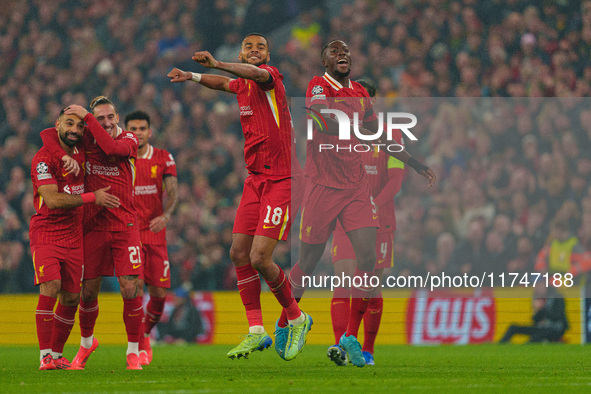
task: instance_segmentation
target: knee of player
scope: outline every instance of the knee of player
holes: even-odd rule
[[[272,258],[264,253],[253,251],[250,254],[250,261],[253,267],[254,268],[258,271],[273,264]]]
[[[368,248],[357,255],[357,265],[359,268],[364,267],[363,271],[373,271],[375,267],[376,262],[376,258],[375,250]]]
[[[80,294],[78,293],[63,293],[63,291],[60,295],[60,303],[65,306],[68,307],[74,307],[78,306],[80,299]]]
[[[230,249],[230,257],[233,263],[237,266],[242,266],[250,263],[250,257],[249,259],[250,250],[246,250],[236,247],[233,245]]]
[[[138,281],[137,276],[133,277],[126,278],[122,277],[119,278],[120,290],[123,297],[124,298],[130,299],[134,298],[139,295]]]

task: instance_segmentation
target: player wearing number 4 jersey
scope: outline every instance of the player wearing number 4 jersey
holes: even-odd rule
[[[143,272],[139,231],[136,221],[136,214],[133,202],[135,170],[135,161],[137,156],[138,140],[134,134],[124,131],[117,125],[119,117],[112,102],[104,96],[99,96],[93,100],[90,106],[92,113],[78,105],[72,105],[66,109],[66,114],[74,114],[85,120],[88,129],[82,142],[86,152],[85,176],[85,186],[90,190],[96,190],[111,185],[110,192],[121,200],[121,205],[117,208],[109,209],[89,206],[84,212],[84,278],[79,313],[82,339],[80,349],[71,364],[79,368],[84,368],[89,356],[99,345],[93,334],[98,312],[98,296],[103,276],[117,276],[124,303],[123,316],[128,341],[127,358],[127,369],[140,369],[138,347],[143,316],[142,300],[139,294],[138,278]],[[44,141],[55,141],[55,137],[45,136]]]
[[[396,228],[394,197],[400,190],[404,173],[404,163],[376,148],[372,151],[360,153],[366,177],[370,184],[374,214],[378,215],[379,221],[375,248],[377,259],[375,266],[375,275],[381,279],[384,268],[392,267],[394,262],[393,251],[394,232]],[[339,346],[339,340],[346,331],[350,312],[350,302],[351,289],[346,287],[339,287],[334,290],[331,305],[331,316],[336,345],[330,346],[327,353],[330,359],[338,365],[346,365],[347,356]],[[363,316],[364,324],[364,340],[362,351],[366,365],[374,365],[374,346],[380,324],[383,306],[382,290],[378,287],[373,295]],[[333,236],[331,252],[335,274],[338,277],[345,275],[352,277],[355,269],[356,257],[350,241],[339,222]],[[358,81],[367,91],[373,105],[375,102],[376,87],[367,79]],[[400,130],[393,130],[393,138],[395,142],[403,146],[402,134]]]
[[[239,292],[246,311],[249,328],[249,333],[242,343],[228,353],[229,358],[248,356],[251,352],[269,347],[272,342],[263,325],[260,297],[261,287],[259,278],[261,274],[286,312],[289,326],[286,330],[279,330],[275,346],[281,357],[287,360],[293,359],[302,349],[312,322],[310,316],[302,312],[293,298],[290,287],[282,269],[273,262],[272,254],[278,240],[286,240],[291,222],[291,215],[299,206],[298,201],[292,201],[292,174],[300,174],[299,165],[292,150],[294,136],[283,83],[283,77],[276,68],[265,64],[270,60],[268,40],[260,34],[252,33],[244,38],[239,56],[242,63],[226,63],[215,60],[209,52],[196,52],[192,59],[204,66],[229,72],[240,78],[234,79],[218,75],[190,73],[175,68],[168,75],[172,82],[194,81],[209,88],[236,94],[240,109],[241,122],[245,139],[245,159],[249,172],[237,213],[233,231],[233,240],[230,252],[231,258],[236,268]],[[293,184],[293,190],[297,193],[297,187]]]
[[[140,290],[143,291],[143,282],[146,283],[150,297],[144,316],[139,345],[140,364],[147,365],[152,361],[152,351],[149,338],[151,330],[159,321],[163,311],[166,294],[166,289],[170,288],[170,267],[168,257],[166,239],[166,227],[177,204],[177,178],[176,166],[173,156],[165,150],[153,147],[148,141],[152,134],[149,115],[142,111],[137,111],[127,115],[125,119],[125,128],[136,135],[139,141],[138,158],[136,162],[135,205],[137,210],[142,248],[142,261],[144,265],[144,272],[139,285]],[[163,203],[163,187],[166,192],[166,207]]]

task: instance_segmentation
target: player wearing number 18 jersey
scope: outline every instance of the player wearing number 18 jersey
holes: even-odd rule
[[[147,365],[152,361],[152,351],[149,338],[151,330],[159,321],[163,311],[166,295],[166,289],[171,288],[170,267],[168,257],[166,239],[166,227],[177,204],[177,175],[176,166],[173,156],[165,150],[153,147],[149,142],[152,132],[149,115],[142,111],[136,111],[127,115],[125,119],[125,128],[136,135],[139,141],[138,156],[136,163],[135,197],[134,201],[137,212],[142,246],[142,261],[144,265],[143,281],[147,285],[150,298],[146,308],[144,321],[142,327],[139,346],[140,364]],[[167,196],[165,207],[163,199],[164,188]],[[140,281],[139,287],[142,292],[144,284]]]
[[[298,208],[292,205],[292,174],[299,174],[299,164],[292,149],[294,137],[282,76],[276,68],[265,64],[270,60],[269,43],[265,37],[257,33],[251,33],[244,38],[239,55],[240,63],[227,63],[218,61],[208,52],[196,52],[192,59],[206,67],[227,71],[239,78],[233,79],[218,75],[190,73],[175,68],[168,74],[172,82],[194,81],[209,88],[236,94],[239,106],[241,123],[245,140],[244,152],[246,165],[249,171],[235,220],[230,255],[236,269],[239,291],[246,313],[249,325],[249,332],[244,341],[226,355],[231,358],[247,356],[254,350],[262,350],[270,346],[272,342],[263,325],[260,297],[261,287],[259,278],[261,274],[286,312],[290,325],[287,330],[282,330],[276,340],[276,350],[285,360],[293,359],[303,348],[311,323],[311,317],[300,310],[292,296],[291,290],[282,269],[273,262],[272,255],[278,240],[286,240],[291,222],[291,214]]]

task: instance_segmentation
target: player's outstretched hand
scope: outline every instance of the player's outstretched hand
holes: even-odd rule
[[[115,208],[120,206],[120,202],[119,198],[106,192],[108,190],[112,187],[108,186],[109,187],[102,188],[95,191],[94,193],[96,197],[95,204],[104,207],[111,208]]]
[[[194,61],[206,67],[211,68],[215,68],[217,65],[217,60],[207,51],[203,51],[199,52],[196,52],[192,58]]]
[[[89,113],[85,108],[79,105],[73,104],[65,108],[65,114],[70,115],[75,115],[81,118],[82,119]]]
[[[69,155],[65,155],[62,157],[62,161],[64,162],[63,166],[64,170],[68,173],[72,173],[77,176],[79,174],[80,168],[79,163]]]
[[[429,168],[425,169],[419,174],[427,178],[428,182],[428,187],[431,188],[434,184],[437,178],[434,172]]]
[[[170,216],[169,216],[165,214],[165,215],[158,216],[151,220],[149,225],[150,231],[154,232],[152,233],[157,233],[164,229],[170,219]]]
[[[191,72],[187,72],[179,69],[177,68],[173,68],[167,75],[167,77],[171,78],[171,82],[175,83],[178,82],[184,82],[190,80],[191,80],[192,76]]]

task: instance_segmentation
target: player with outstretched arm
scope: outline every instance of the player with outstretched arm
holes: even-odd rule
[[[239,56],[241,63],[226,63],[217,60],[207,51],[194,53],[193,60],[206,67],[226,71],[239,77],[235,80],[225,76],[187,72],[175,68],[168,75],[172,82],[194,81],[209,88],[236,94],[240,109],[240,116],[245,142],[244,155],[249,175],[245,181],[243,194],[234,223],[233,238],[230,255],[236,269],[239,291],[246,313],[249,325],[249,333],[239,345],[228,352],[230,358],[245,356],[256,350],[263,350],[273,343],[263,325],[260,297],[261,287],[259,277],[260,273],[285,311],[289,325],[287,331],[281,329],[276,337],[275,347],[280,356],[287,360],[293,359],[302,350],[312,323],[311,317],[300,310],[292,295],[288,281],[282,269],[272,261],[272,255],[278,240],[286,240],[290,227],[292,214],[299,204],[292,200],[292,175],[301,172],[292,147],[294,136],[282,75],[275,67],[266,64],[270,59],[269,42],[262,34],[250,33],[243,39]]]

